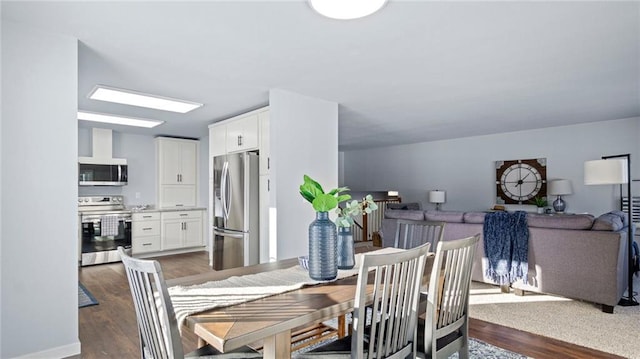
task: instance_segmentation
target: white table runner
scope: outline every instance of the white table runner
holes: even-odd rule
[[[313,285],[325,282],[311,279],[307,271],[298,265],[289,268],[247,275],[230,277],[224,280],[207,282],[202,284],[187,286],[175,286],[168,288],[180,330],[187,316],[214,308],[234,305],[298,289],[306,285]],[[359,274],[363,254],[357,254],[355,267],[350,270],[338,270],[337,280]],[[365,254],[383,254],[396,252],[402,250],[395,248],[384,248],[379,250],[369,252]]]

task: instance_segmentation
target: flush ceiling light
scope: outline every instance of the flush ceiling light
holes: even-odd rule
[[[385,4],[387,0],[309,0],[311,7],[320,14],[330,18],[344,20],[360,18],[371,14],[379,10]]]
[[[106,114],[94,113],[83,111],[78,111],[77,116],[78,120],[98,122],[122,125],[141,127],[148,128],[153,128],[165,122],[163,121],[126,117]]]
[[[181,113],[186,113],[202,106],[203,104],[160,96],[152,95],[134,91],[109,87],[102,85],[96,85],[88,96],[90,99],[111,102],[148,108]]]

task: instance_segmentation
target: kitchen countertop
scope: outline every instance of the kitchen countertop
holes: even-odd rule
[[[140,213],[163,212],[171,212],[186,211],[199,210],[206,211],[206,208],[202,207],[186,207],[164,208],[157,208],[153,207],[141,208],[138,206],[132,206],[127,208],[133,212],[131,213]]]

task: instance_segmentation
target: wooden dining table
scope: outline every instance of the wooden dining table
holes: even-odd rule
[[[291,354],[291,333],[295,328],[336,318],[352,311],[354,306],[355,292],[358,276],[356,275],[334,281],[310,286],[248,302],[225,307],[221,307],[190,315],[186,319],[184,325],[195,333],[199,338],[222,352],[227,352],[243,346],[262,341],[264,358],[289,358]],[[200,284],[204,282],[222,280],[230,277],[288,268],[298,265],[298,260],[294,258],[268,263],[219,271],[214,271],[167,281],[167,286]],[[359,253],[379,249],[374,247],[360,248]]]

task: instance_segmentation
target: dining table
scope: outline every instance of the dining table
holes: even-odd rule
[[[344,278],[312,285],[306,285],[301,288],[237,304],[219,307],[188,315],[184,321],[182,329],[186,328],[194,332],[199,338],[202,344],[206,343],[225,353],[244,346],[262,342],[263,358],[291,358],[291,349],[292,331],[297,328],[341,317],[354,310],[355,294],[358,275],[352,275]],[[166,281],[168,286],[189,286],[212,281],[219,281],[234,277],[274,271],[298,266],[298,258],[293,258],[272,262],[218,271],[213,271]],[[360,247],[357,252],[386,251],[376,247]],[[344,333],[344,318],[340,328]]]

